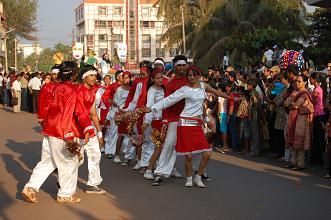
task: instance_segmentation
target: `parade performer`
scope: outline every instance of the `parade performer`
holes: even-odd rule
[[[184,100],[183,100],[166,109],[162,112],[163,120],[168,123],[167,135],[163,146],[162,151],[159,157],[159,161],[156,168],[154,172],[155,176],[153,186],[157,186],[161,184],[162,180],[162,176],[165,177],[169,177],[171,174],[177,177],[181,177],[181,175],[174,167],[176,160],[176,154],[175,147],[176,141],[177,127],[179,116],[183,110],[185,104]],[[165,96],[166,97],[170,95],[182,87],[188,84],[187,79],[185,76],[187,69],[187,59],[184,55],[179,55],[173,58],[173,62],[176,75],[175,78],[168,83],[164,90]]]
[[[120,156],[119,157],[122,144],[124,137],[127,133],[127,124],[123,121],[121,121],[121,116],[124,112],[123,111],[124,105],[129,93],[131,81],[131,74],[129,71],[125,71],[122,75],[122,82],[121,86],[117,89],[115,94],[114,96],[113,105],[107,116],[107,120],[111,121],[113,118],[118,127],[118,138],[116,144],[116,148],[114,160],[114,163],[121,163]]]
[[[153,152],[148,163],[145,174],[143,178],[153,180],[154,178],[152,170],[158,158],[161,153],[163,144],[160,136],[162,132],[163,126],[167,126],[162,123],[162,111],[159,112],[153,112],[147,113],[144,117],[144,123],[143,130],[147,130],[146,129],[151,126],[153,134],[158,135],[153,141],[152,148]],[[155,69],[151,74],[151,81],[153,84],[148,86],[147,101],[146,107],[152,107],[156,103],[160,102],[164,98],[163,79],[162,69]],[[165,134],[166,130],[163,135],[165,140]],[[143,146],[143,153],[144,151],[144,147],[145,143]]]
[[[110,159],[115,155],[116,145],[118,134],[118,127],[115,122],[113,118],[108,119],[106,114],[106,120],[104,121],[105,133],[105,154],[108,159]],[[101,98],[104,104],[108,110],[107,114],[111,109],[113,102],[114,96],[117,90],[121,85],[122,81],[122,75],[123,71],[119,71],[115,72],[116,82],[108,86],[107,87],[104,93]]]
[[[138,101],[140,106],[141,107],[145,107],[147,94],[147,88],[146,90],[148,79],[149,81],[149,76],[151,69],[150,65],[151,65],[149,61],[142,61],[140,64],[140,77],[136,78],[133,82],[129,92],[128,97],[125,103],[125,106],[123,110],[127,112],[131,112],[135,111],[138,107]],[[143,115],[141,115],[138,119],[133,128],[135,133],[134,139],[139,139],[143,135],[142,131],[143,119]],[[136,170],[140,169],[140,164],[142,147],[141,142],[134,147],[135,148],[130,150],[127,152],[133,151],[136,153],[137,161],[133,169]],[[122,164],[122,165],[126,165],[128,164],[128,160],[124,160]],[[129,145],[128,148],[133,147],[132,145]]]
[[[201,179],[201,176],[207,166],[210,156],[211,149],[204,135],[202,127],[203,123],[203,106],[206,96],[206,91],[225,98],[229,98],[229,96],[224,93],[214,89],[207,84],[200,82],[200,77],[202,73],[202,70],[195,66],[190,66],[187,71],[186,77],[188,81],[188,85],[182,87],[172,94],[154,105],[150,108],[146,107],[147,111],[159,112],[183,100],[185,102],[183,111],[180,114],[177,130],[177,137],[176,150],[178,155],[185,155],[185,170],[187,178],[185,185],[187,187],[193,187],[192,170],[192,154],[202,153],[202,157],[197,174],[194,178],[194,184],[203,189],[205,186]]]
[[[72,123],[76,105],[76,90],[77,86],[71,82],[72,75],[76,75],[78,71],[77,65],[73,62],[68,61],[61,64],[59,68],[60,70],[58,79],[60,83],[56,85],[53,91],[53,100],[49,107],[49,109],[46,113],[43,122],[43,128],[42,133],[47,137],[48,141],[43,142],[41,160],[34,169],[29,181],[25,186],[22,192],[22,194],[26,201],[34,203],[38,201],[36,194],[43,183],[50,174],[57,168],[58,170],[58,178],[60,187],[57,196],[57,202],[64,203],[75,203],[80,202],[80,198],[75,196],[77,183],[79,160],[77,157],[67,150],[66,146],[72,143],[74,138],[73,129],[73,123]],[[93,132],[93,129],[87,129],[90,125],[85,123],[85,121],[78,121],[80,126],[85,132],[84,136],[86,144],[88,141],[90,132]],[[80,114],[80,112],[76,112],[76,114]]]
[[[95,101],[95,92],[92,87],[95,85],[97,73],[97,69],[91,65],[86,65],[82,72],[82,83],[78,87],[76,91],[76,109],[79,109],[80,115],[76,114],[74,118],[76,123],[82,122],[86,123],[90,125],[84,129],[80,129],[83,127],[77,126],[75,127],[79,129],[74,130],[75,137],[79,138],[85,152],[86,152],[88,161],[88,172],[89,170],[87,185],[88,186],[85,192],[91,194],[102,194],[107,193],[99,186],[103,180],[100,174],[100,163],[101,157],[100,146],[104,142],[102,141],[103,135],[99,123],[99,119],[97,113]],[[94,130],[92,131],[88,143],[84,143],[84,135],[85,131],[90,129]],[[97,135],[95,135],[94,128],[97,130]],[[93,123],[94,127],[92,125],[92,121]]]

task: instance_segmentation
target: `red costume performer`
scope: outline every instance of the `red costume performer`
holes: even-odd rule
[[[41,88],[40,93],[38,99],[38,111],[37,115],[38,121],[39,123],[43,123],[44,120],[50,106],[53,100],[53,91],[57,84],[53,82],[51,82],[46,84]]]

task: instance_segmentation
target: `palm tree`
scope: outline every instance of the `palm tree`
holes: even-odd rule
[[[217,63],[222,59],[221,54],[228,49],[232,51],[232,55],[233,61],[240,61],[247,57],[248,52],[246,48],[242,48],[242,38],[248,35],[259,33],[261,29],[266,29],[271,28],[285,34],[290,31],[292,37],[306,36],[306,26],[302,16],[304,12],[301,1],[297,0],[201,0],[189,1],[192,3],[187,5],[187,1],[159,0],[160,5],[163,5],[159,12],[165,16],[165,23],[168,28],[163,37],[167,41],[168,47],[181,44],[181,23],[179,10],[173,10],[180,5],[186,3],[185,12],[187,18],[185,24],[187,32],[187,45],[195,62],[205,67],[211,63]]]

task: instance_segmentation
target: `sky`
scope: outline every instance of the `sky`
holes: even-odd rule
[[[81,0],[39,0],[39,6],[37,14],[37,22],[39,42],[42,47],[53,47],[57,43],[61,42],[66,44],[71,45],[72,39],[72,32],[75,24],[74,15],[74,9],[80,4]]]

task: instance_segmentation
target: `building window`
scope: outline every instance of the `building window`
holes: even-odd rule
[[[151,48],[142,48],[142,57],[151,57]]]
[[[114,7],[113,10],[113,15],[120,16],[122,16],[122,7]]]
[[[95,22],[95,28],[107,28],[107,21],[103,21],[97,20]]]
[[[107,6],[99,6],[98,9],[98,14],[101,15],[107,15]]]
[[[141,21],[141,27],[146,28],[154,28],[155,26],[155,22],[153,21]]]
[[[84,11],[82,7],[80,10],[80,19],[83,19],[84,17]]]
[[[94,36],[92,35],[87,35],[87,45],[90,46],[94,44]]]
[[[141,13],[142,17],[145,17],[150,15],[149,10],[149,8],[144,7],[141,9]]]
[[[115,42],[123,42],[123,35],[121,34],[113,34],[112,37],[112,41]]]
[[[151,35],[149,35],[143,34],[142,37],[142,43],[145,44],[150,44],[151,42]]]
[[[112,27],[117,28],[124,28],[124,21],[112,21]]]
[[[165,49],[163,48],[156,48],[156,56],[159,57],[165,57]]]
[[[100,34],[99,37],[99,42],[107,42],[108,39],[108,35],[104,34]]]

